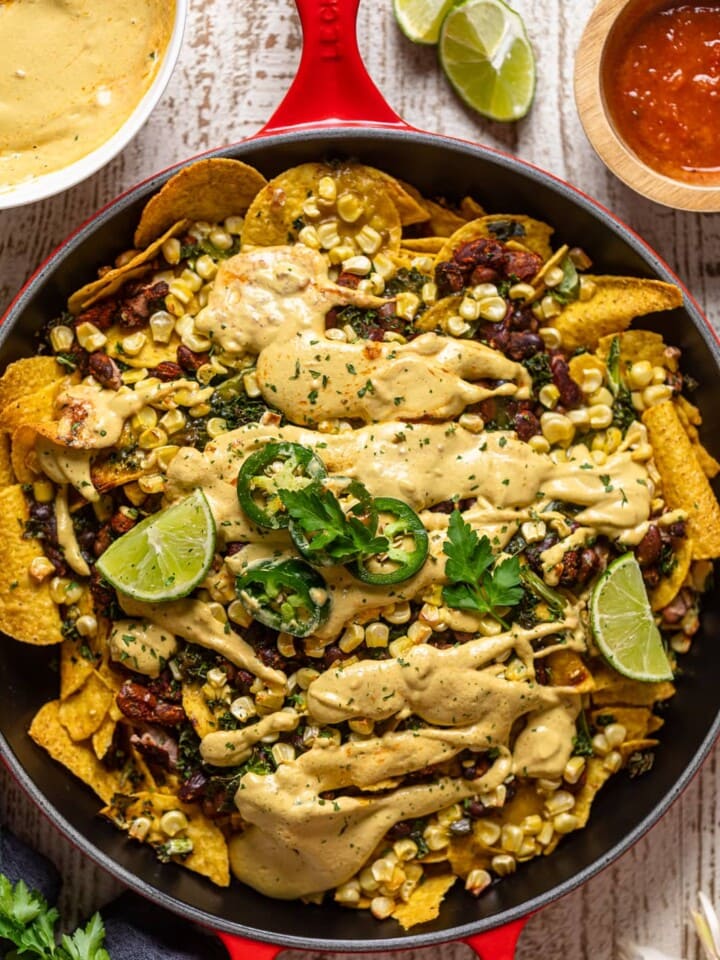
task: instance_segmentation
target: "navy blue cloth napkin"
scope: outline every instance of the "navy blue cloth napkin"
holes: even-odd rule
[[[112,960],[227,960],[227,953],[219,940],[205,933],[187,921],[131,893],[124,893],[102,911],[106,932],[106,945]],[[13,883],[22,878],[30,888],[40,891],[51,905],[56,902],[60,888],[60,877],[52,864],[0,826],[0,869]],[[0,956],[4,955],[0,946]]]

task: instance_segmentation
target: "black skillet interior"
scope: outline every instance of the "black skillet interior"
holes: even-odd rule
[[[248,937],[307,948],[365,950],[430,944],[476,933],[524,915],[583,882],[621,853],[665,811],[699,766],[719,730],[720,685],[708,681],[717,666],[713,643],[720,621],[720,599],[709,594],[700,635],[684,660],[677,696],[670,702],[654,769],[635,781],[622,774],[597,797],[589,828],[567,838],[553,856],[529,862],[476,901],[458,889],[449,896],[437,921],[407,935],[392,921],[377,922],[367,914],[330,905],[320,907],[272,901],[238,884],[222,891],[180,868],[159,865],[150,851],[130,842],[96,815],[100,804],[91,792],[34,746],[25,733],[38,706],[57,695],[57,675],[52,666],[54,653],[5,640],[0,651],[0,746],[15,775],[49,816],[85,852],[140,893],[206,925]],[[458,198],[471,193],[492,212],[528,213],[554,225],[556,242],[582,246],[592,256],[595,271],[674,279],[664,264],[629,230],[573,189],[525,164],[484,149],[423,134],[335,129],[321,132],[295,133],[247,142],[218,152],[254,163],[267,177],[303,161],[351,157],[369,163],[412,182],[426,194]],[[18,300],[0,332],[1,364],[32,352],[32,334],[48,318],[57,314],[67,296],[128,244],[145,198],[160,186],[166,175],[161,175],[124,197],[83,229],[52,260]],[[720,457],[720,421],[713,402],[720,361],[720,350],[694,304],[686,299],[686,307],[642,322],[683,349],[683,368],[700,382],[694,398],[706,416],[702,438],[712,453]]]

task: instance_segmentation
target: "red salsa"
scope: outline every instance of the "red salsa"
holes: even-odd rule
[[[604,91],[609,112],[619,135],[641,160],[659,172],[678,180],[694,183],[716,183],[720,181],[720,3],[669,6],[648,13],[617,34],[614,42],[610,42],[603,66]]]

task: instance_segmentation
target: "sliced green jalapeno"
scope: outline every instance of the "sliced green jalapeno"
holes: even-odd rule
[[[382,526],[379,532],[389,543],[388,548],[380,554],[372,556],[359,558],[349,569],[353,575],[363,582],[374,585],[388,585],[402,582],[414,575],[423,565],[427,557],[429,540],[427,532],[419,516],[403,501],[393,498],[377,498],[374,503],[379,514],[389,514],[391,519]]]
[[[302,560],[296,559],[262,561],[250,567],[236,578],[236,592],[243,605],[253,618],[273,629],[299,637],[305,637],[313,633],[328,616],[330,605],[326,583],[320,574]]]
[[[364,551],[379,549],[385,546],[385,542],[376,542],[375,537],[378,521],[378,514],[373,497],[360,481],[341,476],[329,476],[306,488],[297,496],[282,491],[281,496],[291,516],[289,531],[295,547],[312,565],[321,566],[345,564],[362,555]]]
[[[287,527],[290,518],[278,493],[278,489],[298,490],[327,475],[327,471],[323,463],[312,450],[299,444],[290,442],[271,442],[248,457],[241,466],[237,480],[237,493],[240,505],[248,517],[259,526],[275,529]]]

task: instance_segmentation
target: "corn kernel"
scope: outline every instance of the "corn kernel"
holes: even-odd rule
[[[167,434],[172,434],[184,428],[187,421],[185,414],[181,410],[174,408],[166,412],[159,421],[159,425],[165,430]]]
[[[573,794],[565,790],[559,789],[549,796],[545,802],[545,810],[550,817],[572,810],[575,804],[575,798]]]
[[[313,249],[318,250],[320,249],[322,245],[316,227],[312,225],[306,225],[299,231],[297,239],[301,243]]]
[[[408,653],[411,648],[415,645],[411,639],[406,635],[401,635],[391,641],[388,646],[388,650],[393,658],[398,658],[403,656]]]
[[[395,901],[385,896],[373,897],[370,903],[370,913],[377,919],[384,919],[390,916],[395,908]]]
[[[342,265],[343,271],[359,276],[364,276],[371,272],[372,266],[371,260],[366,255],[356,255],[342,261]]]
[[[476,830],[478,838],[483,844],[489,847],[496,845],[501,835],[501,829],[500,825],[490,820],[479,821]]]
[[[396,314],[404,319],[409,321],[413,320],[420,304],[420,298],[415,294],[411,292],[400,292],[396,298]]]
[[[563,779],[568,783],[573,785],[578,783],[586,768],[586,762],[584,757],[580,756],[573,756],[567,762],[563,774]]]
[[[261,396],[261,392],[256,373],[254,370],[243,376],[243,383],[245,391],[248,397],[253,398]]]
[[[345,653],[350,653],[364,642],[365,634],[365,628],[358,624],[352,623],[346,627],[338,643],[339,648]]]
[[[162,428],[158,426],[154,426],[143,430],[138,436],[137,441],[139,448],[145,450],[150,450],[167,444],[168,436]]]
[[[611,749],[606,737],[602,732],[594,736],[591,741],[594,753],[599,756],[603,757],[607,755]]]
[[[510,853],[502,853],[494,856],[491,861],[491,869],[499,876],[506,876],[515,872],[516,868],[516,860]]]
[[[233,242],[232,237],[224,230],[219,228],[215,228],[210,231],[209,236],[210,243],[219,250],[225,251],[231,249]]]
[[[350,193],[344,193],[337,199],[337,209],[339,217],[346,223],[353,223],[357,221],[364,211],[364,206],[358,197]]]
[[[361,229],[355,236],[355,241],[360,250],[365,254],[373,258],[380,249],[382,242],[382,237],[380,233],[367,223]],[[387,279],[386,273],[378,267],[376,261],[375,268]]]
[[[37,583],[42,582],[54,574],[55,570],[54,564],[45,556],[34,557],[28,568],[28,573],[31,579]]]
[[[93,352],[100,349],[106,344],[107,338],[95,325],[89,322],[83,322],[78,325],[76,329],[76,335],[79,343],[82,348],[89,352]]]
[[[245,722],[253,717],[257,715],[255,703],[252,697],[246,695],[237,698],[230,703],[229,712],[240,722]]]
[[[330,176],[322,176],[318,182],[317,189],[317,193],[320,199],[330,202],[335,201],[337,196],[337,186],[335,180]]]
[[[131,822],[128,829],[128,835],[132,838],[142,842],[148,835],[152,826],[152,822],[150,817],[140,817],[134,818]]]
[[[541,414],[540,422],[542,434],[551,445],[567,446],[571,443],[575,433],[575,429],[571,421],[564,415],[552,412]]]
[[[411,610],[409,602],[405,601],[400,601],[393,606],[386,608],[383,612],[383,616],[386,621],[395,625],[400,625],[408,622],[411,617]]]
[[[544,319],[551,319],[559,315],[562,310],[561,306],[553,296],[548,294],[541,299],[540,305]]]
[[[188,828],[188,820],[184,813],[180,810],[169,810],[162,815],[159,822],[160,828],[168,837],[173,837],[184,830]]]
[[[492,878],[488,871],[481,869],[475,869],[470,871],[466,879],[465,885],[465,889],[472,894],[477,896],[490,886],[492,882]]]
[[[421,289],[421,298],[427,305],[436,302],[438,293],[437,284],[431,281],[424,284]]]
[[[461,317],[457,315],[451,315],[448,319],[446,324],[448,333],[455,337],[462,337],[471,331],[471,326]]]
[[[671,387],[663,383],[658,384],[652,384],[644,389],[642,393],[642,397],[645,407],[649,407],[655,404],[671,399],[673,392]]]
[[[373,719],[363,718],[356,718],[348,721],[348,725],[351,731],[363,737],[369,736],[373,733],[375,725]]]
[[[365,642],[366,646],[375,648],[380,647],[387,647],[389,639],[389,627],[380,621],[376,621],[368,624],[365,629]]]
[[[139,478],[137,482],[141,490],[148,494],[154,494],[163,492],[165,485],[165,478],[158,474],[144,476]]]
[[[479,434],[485,429],[485,422],[482,416],[476,413],[463,413],[458,419],[458,424],[471,433]]]
[[[331,220],[320,224],[316,229],[319,241],[322,249],[329,250],[334,247],[340,245],[341,239],[339,234],[337,221]]]
[[[543,846],[547,846],[553,839],[554,834],[553,823],[550,821],[544,821],[542,828],[535,838],[537,843]]]
[[[508,309],[505,300],[498,296],[491,296],[483,298],[478,301],[478,316],[489,322],[498,322],[504,319]]]
[[[524,834],[522,828],[513,824],[506,824],[502,826],[501,835],[501,845],[502,849],[509,853],[517,853],[524,839]]]
[[[524,540],[529,543],[539,542],[545,538],[547,528],[545,522],[541,521],[527,521],[520,526],[520,531]]]
[[[627,736],[627,729],[623,724],[617,723],[613,723],[606,726],[603,731],[607,741],[610,747],[613,748],[619,747],[625,740]]]
[[[427,623],[422,623],[418,621],[410,625],[407,632],[407,636],[411,643],[415,645],[424,643],[431,637],[433,632],[432,627],[428,626]]]
[[[166,311],[157,311],[149,318],[149,324],[153,341],[157,343],[168,343],[175,328],[176,321],[174,316],[170,313]]]
[[[522,282],[514,284],[509,288],[508,292],[509,298],[515,300],[522,299],[527,300],[532,298],[535,294],[535,289],[531,284]]]
[[[552,821],[553,828],[557,834],[566,834],[578,829],[580,822],[578,817],[572,813],[563,812],[554,817]]]
[[[449,843],[449,836],[446,828],[438,824],[430,824],[423,832],[423,838],[428,847],[431,851],[435,851],[443,849],[447,847]]]
[[[547,349],[556,349],[561,346],[562,340],[560,333],[555,327],[549,326],[543,326],[538,329],[538,333]]]
[[[544,384],[541,388],[538,395],[538,399],[541,404],[549,410],[553,410],[557,404],[560,397],[559,389],[552,383]]]
[[[525,835],[530,836],[537,836],[543,828],[543,820],[537,813],[524,817],[521,823],[521,827]]]
[[[534,435],[528,440],[528,444],[534,452],[541,454],[549,452],[550,446],[546,438],[541,435]]]
[[[590,407],[588,411],[589,424],[591,428],[598,430],[607,428],[612,424],[613,418],[613,412],[610,406],[602,404],[597,404]]]
[[[52,348],[55,353],[68,351],[72,346],[74,339],[74,332],[69,326],[63,325],[57,325],[51,329],[49,335]]]
[[[181,338],[183,345],[195,353],[202,353],[209,350],[212,345],[211,339],[202,336],[193,331],[184,334]]]
[[[227,432],[227,422],[225,419],[218,417],[212,417],[207,422],[206,428],[208,436],[213,439]]]
[[[395,272],[396,268],[395,264],[390,257],[382,253],[380,253],[374,256],[373,263],[374,269],[387,281]],[[363,249],[361,244],[358,244],[365,253],[369,252]],[[357,235],[356,240],[359,238],[360,234]]]
[[[469,297],[464,297],[461,301],[458,310],[458,312],[461,318],[467,321],[472,321],[477,320],[479,313],[479,302]]]
[[[334,895],[334,899],[337,903],[352,905],[359,903],[361,896],[360,887],[359,883],[356,879],[352,879],[336,888]]]
[[[597,288],[595,281],[585,276],[581,276],[579,279],[579,300],[582,302],[587,302],[595,295]]]
[[[471,292],[473,297],[478,300],[489,298],[493,298],[498,296],[498,289],[496,285],[491,283],[482,283],[473,287]]]
[[[414,859],[417,855],[419,849],[417,844],[411,838],[404,838],[395,842],[393,846],[393,851],[400,862],[405,862]]]
[[[279,742],[272,746],[271,751],[270,751],[277,765],[284,763],[289,763],[293,762],[296,756],[296,751],[294,746],[287,742]]]

